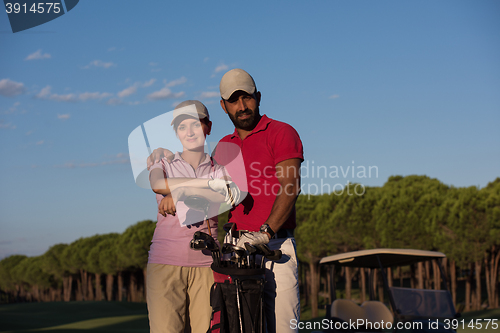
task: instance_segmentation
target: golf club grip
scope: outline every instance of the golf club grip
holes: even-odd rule
[[[273,250],[270,255],[266,255],[265,258],[272,261],[280,260],[282,256],[282,251],[280,250]]]

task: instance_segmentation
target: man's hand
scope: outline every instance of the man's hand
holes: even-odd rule
[[[231,181],[227,181],[223,179],[213,179],[208,181],[208,185],[210,189],[221,194],[225,196],[225,202],[229,205],[234,206],[238,204],[241,196],[241,192],[235,183]]]
[[[243,248],[245,248],[245,243],[249,243],[251,245],[265,244],[269,243],[269,237],[266,233],[258,232],[247,232],[242,235],[239,239],[237,245]]]
[[[171,162],[174,156],[174,155],[170,150],[162,148],[156,148],[148,158],[147,161],[147,169],[149,170],[152,165],[159,162],[162,158],[166,157],[167,158],[169,162]]]
[[[173,196],[169,194],[162,199],[158,207],[158,210],[161,215],[165,217],[168,214],[175,216],[176,210],[174,201]]]

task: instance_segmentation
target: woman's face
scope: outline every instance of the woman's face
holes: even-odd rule
[[[210,128],[206,124],[202,123],[199,119],[187,118],[181,122],[177,128],[177,134],[185,150],[197,150],[204,145],[206,135],[209,134]]]

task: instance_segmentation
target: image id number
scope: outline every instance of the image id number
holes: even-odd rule
[[[29,12],[41,14],[46,13],[53,13],[58,14],[61,10],[60,3],[33,3],[29,9],[26,3],[22,4],[18,3],[5,3],[7,14],[15,13],[16,14],[21,12],[24,13],[29,13]]]
[[[463,319],[461,320],[455,319],[451,320],[447,318],[444,322],[445,329],[453,329],[453,330],[469,328],[472,329],[487,329],[489,328],[494,329],[498,329],[499,327],[498,323],[498,319],[472,319],[468,322]]]

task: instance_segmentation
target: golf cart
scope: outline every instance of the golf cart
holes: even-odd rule
[[[441,266],[440,259],[446,258],[445,254],[439,252],[407,249],[370,249],[338,254],[322,258],[319,265],[328,265],[331,270],[331,279],[330,291],[332,303],[326,307],[326,320],[321,328],[325,332],[350,331],[348,332],[400,331],[453,332],[451,322],[460,316],[455,310],[447,284],[446,277]],[[439,269],[441,278],[441,290],[418,289],[399,286],[389,286],[387,274],[387,269],[393,267],[400,267],[431,260],[435,260]],[[369,269],[369,290],[370,300],[360,305],[351,300],[345,299],[336,299],[335,278],[335,270],[342,267],[352,267]],[[374,280],[378,268],[382,277],[383,288],[388,297],[391,310],[382,302],[375,300],[375,291]]]

